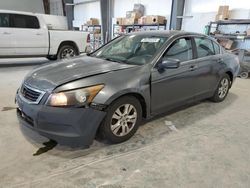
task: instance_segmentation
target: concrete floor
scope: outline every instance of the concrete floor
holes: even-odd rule
[[[206,101],[169,115],[158,118],[143,125],[132,139],[124,143],[116,145],[107,145],[103,143],[95,142],[91,148],[85,150],[57,145],[54,149],[40,155],[33,156],[47,139],[40,136],[26,128],[19,127],[14,109],[5,107],[14,107],[14,95],[23,78],[35,66],[0,68],[0,129],[0,187],[34,187],[38,188],[51,187],[110,187],[114,188],[123,187],[202,187],[250,187],[250,91],[250,80],[238,79],[224,102],[216,104]]]

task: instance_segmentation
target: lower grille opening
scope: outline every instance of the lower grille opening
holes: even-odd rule
[[[19,109],[17,107],[17,112],[18,116],[24,120],[26,122],[33,127],[34,127],[34,120],[30,117],[28,116]]]

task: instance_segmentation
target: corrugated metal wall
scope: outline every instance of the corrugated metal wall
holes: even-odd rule
[[[12,10],[19,11],[23,11],[39,13],[44,13],[44,11],[43,0],[0,0],[0,9]]]

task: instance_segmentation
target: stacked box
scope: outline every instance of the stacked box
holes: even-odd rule
[[[146,24],[165,24],[166,20],[166,17],[162,16],[154,15],[149,15],[151,16],[146,16]]]
[[[217,21],[221,20],[225,20],[229,18],[229,6],[227,5],[223,6],[219,6],[219,7],[215,20]]]
[[[140,15],[144,15],[144,9],[145,11],[144,5],[140,4],[134,4],[134,9],[133,10],[134,12],[138,12],[142,14]]]
[[[91,19],[87,21],[87,25],[99,25],[99,19],[95,18],[89,18]]]

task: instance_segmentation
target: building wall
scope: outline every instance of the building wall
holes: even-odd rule
[[[44,11],[43,0],[0,0],[0,9],[13,10],[18,11],[22,11],[38,13],[44,13]]]
[[[133,8],[134,4],[139,3],[144,5],[145,7],[145,15],[160,15],[169,17],[170,13],[171,15],[171,10],[172,0],[153,0],[155,1],[149,0],[115,0],[114,5],[114,17],[125,17],[126,15],[126,11],[130,11],[134,9]]]
[[[172,0],[157,0],[153,1],[151,0],[114,0],[114,18],[121,17],[125,17],[126,15],[126,11],[130,11],[133,10],[133,7],[135,3],[140,3],[144,5],[145,7],[145,15],[159,15],[166,16],[168,20],[170,19]],[[100,8],[100,3],[98,2],[93,2],[91,3],[90,3],[79,5],[74,6],[74,16],[75,20],[74,21],[74,25],[75,27],[79,27],[90,18],[92,17],[101,19]],[[83,2],[85,0],[74,0],[74,4],[75,3]]]
[[[233,19],[245,19],[250,18],[250,11],[248,7],[250,7],[250,1],[242,0],[190,0],[186,0],[185,9],[184,15],[191,16],[193,16],[193,18],[185,18],[183,21],[182,30],[188,31],[199,32],[204,32],[204,28],[210,21],[214,21],[219,7],[221,5],[229,5],[230,11],[230,18]]]
[[[81,28],[81,24],[82,25],[87,22],[90,18],[98,18],[100,21],[101,19],[100,2],[90,2],[92,3],[88,3],[77,5],[74,6],[74,17],[73,26]],[[84,0],[74,0],[74,3],[84,2]]]
[[[54,15],[63,16],[64,16],[63,7],[63,5],[62,0],[50,0],[50,14]]]

